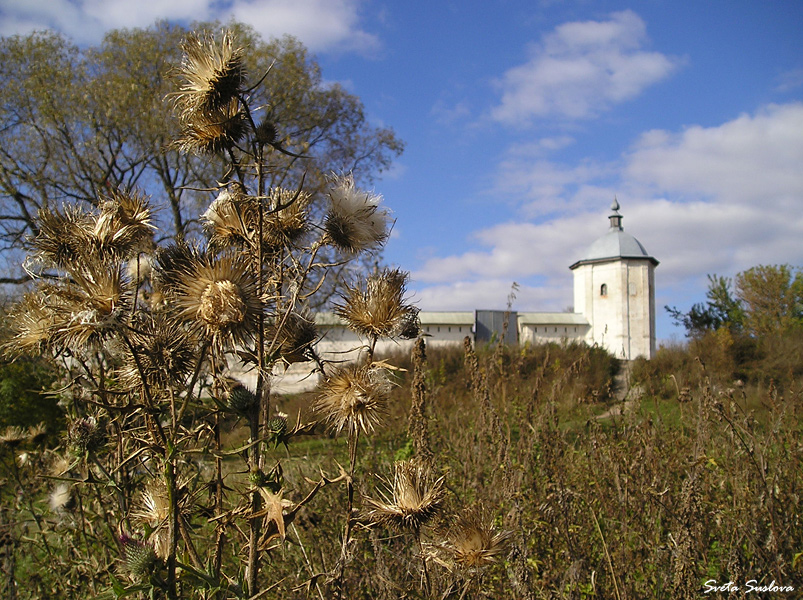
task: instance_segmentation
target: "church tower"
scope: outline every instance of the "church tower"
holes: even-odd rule
[[[619,202],[614,199],[608,232],[591,244],[582,258],[569,267],[574,272],[574,311],[584,315],[591,327],[586,340],[604,347],[618,358],[630,360],[640,357],[651,358],[655,352],[655,302],[654,271],[659,262],[649,255],[641,243],[623,230]]]

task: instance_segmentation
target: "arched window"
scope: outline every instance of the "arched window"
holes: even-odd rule
[[[600,295],[603,296],[607,296],[608,292],[607,284],[602,284],[600,290]]]

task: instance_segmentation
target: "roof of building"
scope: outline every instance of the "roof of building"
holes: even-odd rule
[[[422,311],[418,314],[421,325],[442,325],[473,326],[475,321],[475,315],[474,311]],[[343,319],[333,312],[319,312],[315,314],[315,321],[316,325],[334,327],[341,326],[346,327],[347,325]]]
[[[519,325],[530,325],[534,326],[541,325],[590,325],[584,315],[577,313],[566,313],[562,312],[558,313],[550,312],[519,312],[518,317]]]
[[[475,322],[475,315],[474,311],[422,311],[418,314],[421,325],[466,325],[473,326]]]
[[[609,216],[610,222],[610,228],[608,232],[593,242],[587,249],[582,258],[568,268],[574,269],[580,265],[595,262],[603,262],[620,258],[639,259],[645,259],[657,266],[658,262],[654,257],[650,256],[642,244],[634,237],[624,231],[621,223],[623,218],[619,211],[619,202],[615,198],[611,208],[613,213]]]

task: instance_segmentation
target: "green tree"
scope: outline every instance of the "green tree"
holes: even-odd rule
[[[794,269],[788,265],[758,265],[736,275],[736,294],[744,310],[744,325],[746,332],[755,337],[786,333],[803,324],[803,273],[798,269]]]
[[[40,207],[58,208],[62,201],[95,206],[100,192],[121,188],[142,190],[164,209],[158,214],[160,234],[166,238],[192,237],[198,233],[198,217],[205,193],[230,177],[224,158],[182,153],[171,141],[179,136],[180,125],[164,99],[172,89],[171,69],[180,59],[180,43],[190,30],[163,22],[149,28],[111,31],[97,47],[80,48],[58,34],[44,33],[0,38],[0,122],[0,252],[7,264],[2,284],[27,281],[19,266],[26,237],[37,232],[36,216]],[[253,91],[252,104],[261,107],[259,126],[274,147],[281,149],[266,182],[269,186],[299,187],[303,177],[305,190],[313,195],[313,206],[323,195],[325,175],[332,172],[351,172],[359,185],[368,186],[404,148],[391,129],[368,125],[361,101],[337,84],[323,84],[320,68],[301,43],[290,37],[265,41],[250,27],[236,23],[231,26],[244,44],[253,50],[244,66],[255,80],[270,71],[262,86]],[[192,26],[194,31],[221,29],[216,22]]]
[[[707,332],[726,328],[734,333],[743,332],[752,337],[759,338],[770,335],[787,333],[803,324],[803,272],[788,265],[759,265],[737,274],[734,279],[715,275],[708,275],[709,285],[706,295],[706,303],[695,303],[687,313],[673,307],[665,307],[676,323],[685,327],[688,337],[699,337]]]

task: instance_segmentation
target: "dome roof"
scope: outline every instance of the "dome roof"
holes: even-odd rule
[[[619,258],[640,259],[647,259],[657,266],[658,262],[654,257],[650,256],[642,244],[635,238],[623,230],[621,223],[623,218],[619,211],[619,202],[615,199],[611,208],[613,212],[609,217],[610,221],[610,228],[608,232],[593,242],[587,249],[582,258],[569,267],[573,269],[583,264],[591,262],[602,262]]]

